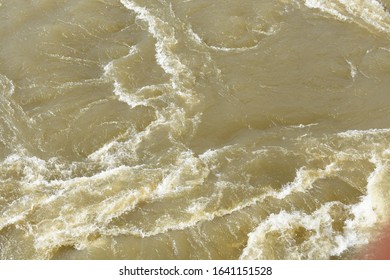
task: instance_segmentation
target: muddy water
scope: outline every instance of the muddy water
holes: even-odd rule
[[[145,1],[139,0],[44,0],[24,1],[1,0],[0,12],[0,259],[314,259],[351,258],[351,253],[370,241],[389,215],[390,161],[390,30],[389,1],[363,0],[242,0]]]

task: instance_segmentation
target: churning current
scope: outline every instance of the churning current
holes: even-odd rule
[[[376,238],[376,233],[389,219],[390,177],[390,0],[132,0],[0,0],[0,259],[349,259]]]

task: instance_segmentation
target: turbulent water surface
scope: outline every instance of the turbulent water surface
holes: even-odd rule
[[[354,252],[369,242],[389,217],[390,180],[390,0],[45,0],[0,0],[0,259],[318,259],[351,258]]]

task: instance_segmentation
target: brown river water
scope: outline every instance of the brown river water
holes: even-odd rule
[[[349,259],[375,237],[378,230],[390,219],[390,0],[17,0],[0,0],[0,259]]]

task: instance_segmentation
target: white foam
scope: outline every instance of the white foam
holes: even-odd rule
[[[355,78],[357,74],[358,73],[357,68],[351,61],[347,60],[346,61],[348,64],[350,68],[350,74],[353,81],[355,81]]]
[[[135,95],[127,93],[119,82],[115,81],[114,84],[114,92],[117,97],[118,95],[118,99],[123,102],[127,103],[130,107],[130,108],[134,108],[138,106],[147,106],[148,104],[149,103],[145,100],[139,100]]]
[[[166,22],[159,18],[151,14],[149,10],[144,7],[136,5],[134,1],[126,0],[121,0],[121,2],[126,8],[135,12],[138,18],[146,22],[149,28],[149,32],[156,40],[156,61],[167,74],[171,75],[171,81],[172,87],[176,92],[177,94],[189,97],[191,96],[191,91],[182,85],[188,82],[193,83],[195,79],[192,75],[191,71],[183,64],[177,56],[173,54],[170,48],[177,44],[177,40],[175,37],[175,29]]]
[[[389,14],[381,3],[375,0],[331,0],[305,0],[305,5],[310,8],[318,9],[323,12],[331,15],[342,21],[349,21],[354,22],[364,27],[372,27],[381,32],[390,33],[390,25]]]
[[[272,191],[268,194],[278,199],[283,199],[292,194],[293,193],[301,192],[303,193],[307,191],[313,187],[313,183],[320,178],[324,178],[334,173],[339,170],[339,168],[336,163],[330,163],[323,169],[309,169],[302,167],[296,171],[296,175],[293,181],[284,185],[279,192]]]
[[[15,87],[12,80],[11,80],[7,77],[4,75],[0,74],[0,88],[2,88],[1,93],[2,95],[6,97],[10,97],[14,93],[15,89]]]
[[[305,124],[293,125],[292,125],[288,127],[295,128],[305,128],[309,127],[316,126],[319,124],[317,123],[309,123],[311,124],[307,124],[303,125]]]
[[[90,177],[81,177],[65,180],[40,181],[41,179],[36,179],[48,187],[54,188],[58,186],[58,190],[48,197],[39,198],[33,202],[41,208],[60,199],[66,199],[72,201],[72,197],[77,197],[78,193],[83,192],[93,195],[102,196],[104,191],[112,194],[102,201],[85,205],[76,214],[72,204],[62,206],[60,215],[53,221],[46,220],[31,228],[30,234],[35,236],[35,248],[41,254],[45,254],[57,246],[69,244],[80,249],[86,247],[89,242],[86,237],[97,232],[111,234],[130,230],[128,229],[106,229],[107,224],[114,218],[132,210],[141,201],[158,199],[177,191],[177,187],[184,184],[191,186],[195,184],[202,184],[205,175],[201,173],[205,171],[200,165],[200,160],[187,153],[183,153],[178,163],[179,169],[173,168],[171,173],[167,177],[166,185],[147,185],[144,180],[142,186],[135,185],[133,189],[118,192],[110,190],[111,184],[104,184],[124,175],[133,178],[135,173],[146,170],[144,166],[136,167],[123,166],[101,172]],[[189,225],[184,221],[177,225],[170,223],[156,226],[155,231],[143,233],[143,229],[134,229],[133,231],[145,236],[167,231],[173,226],[185,227]],[[9,157],[9,162],[21,160],[17,155]],[[39,182],[30,182],[37,187]],[[199,220],[193,220],[190,224],[195,224]],[[169,184],[170,180],[174,181],[173,185]]]
[[[120,60],[118,59],[111,61],[104,66],[104,71],[103,75],[105,78],[113,81],[114,90],[114,94],[118,97],[118,100],[124,102],[129,105],[130,108],[134,108],[138,106],[147,106],[148,102],[145,100],[137,98],[136,93],[130,93],[125,90],[123,86],[118,80],[115,75],[115,61]],[[132,46],[129,50],[128,54],[120,59],[126,58],[134,55],[138,53],[139,51],[140,50],[136,47],[138,46]]]
[[[141,166],[121,166],[114,169],[100,172],[90,177],[79,177],[66,180],[54,180],[45,183],[45,187],[50,191],[51,195],[47,196],[39,196],[40,191],[37,187],[35,191],[29,195],[33,200],[34,205],[38,209],[44,209],[56,204],[54,212],[55,218],[43,220],[30,228],[29,234],[34,236],[34,245],[39,254],[45,254],[39,257],[49,257],[45,255],[51,252],[53,248],[69,244],[75,246],[79,249],[85,248],[90,242],[87,237],[105,230],[104,229],[112,219],[120,216],[124,213],[130,211],[142,201],[149,200],[153,197],[156,186],[153,181],[143,180],[142,185],[138,185],[141,169],[146,178],[145,169]],[[78,207],[78,196],[83,197],[85,196],[98,198],[96,201],[92,199],[82,205],[82,207]],[[118,181],[129,180],[127,185],[115,184]],[[58,202],[67,201],[67,203],[58,208]],[[148,171],[152,174],[158,174],[158,171]],[[134,178],[136,185],[132,182],[130,178]]]
[[[338,256],[347,249],[358,245],[367,244],[369,236],[369,230],[377,222],[376,214],[372,209],[368,195],[361,202],[354,205],[347,206],[337,202],[326,203],[313,213],[309,214],[302,212],[296,212],[288,213],[285,211],[275,214],[270,215],[267,219],[260,223],[258,227],[248,235],[248,242],[239,259],[267,259],[271,258],[294,259],[328,259],[332,256]],[[333,221],[332,210],[335,206],[343,212],[339,215],[352,215],[352,219],[346,219],[341,232],[336,232],[332,225]],[[268,234],[279,236],[278,243],[272,244],[275,240],[267,238]],[[270,246],[274,246],[274,250],[269,251]],[[303,237],[303,241],[298,239]],[[299,233],[295,233],[297,229]]]
[[[0,230],[1,230],[7,226],[10,225],[17,223],[25,219],[26,216],[32,211],[33,207],[33,200],[32,198],[27,196],[23,196],[15,200],[10,203],[5,211],[4,211],[0,217]]]
[[[72,245],[76,245],[78,249],[86,248],[89,243],[87,239],[89,235],[103,231],[105,226],[113,219],[132,209],[141,201],[148,199],[152,190],[147,187],[121,192],[96,204],[92,204],[79,210],[64,207],[60,216],[53,221],[44,221],[35,228],[36,237],[34,245],[37,250],[47,252],[49,249],[57,247],[59,244],[63,245],[70,241]],[[77,210],[77,215],[74,214]]]
[[[359,130],[350,130],[343,132],[338,133],[337,136],[344,138],[351,138],[362,137],[370,135],[374,136],[382,134],[386,134],[390,133],[390,128],[385,128],[381,129],[377,129]]]
[[[241,259],[267,259],[271,258],[296,259],[327,259],[333,256],[338,256],[352,247],[368,243],[373,228],[380,223],[387,221],[390,215],[390,193],[388,192],[389,184],[387,180],[389,173],[389,163],[385,156],[387,149],[380,154],[372,152],[372,157],[368,159],[376,166],[368,177],[365,194],[357,204],[345,205],[339,201],[325,203],[312,213],[297,211],[289,213],[283,210],[277,214],[272,214],[258,225],[248,236],[248,242],[246,248],[242,251]],[[291,194],[307,190],[316,179],[329,177],[341,170],[336,161],[319,170],[308,170],[302,169],[298,170],[294,181],[285,185],[279,193],[272,191],[266,194],[281,200]],[[345,217],[342,228],[335,229],[332,225],[334,221],[334,213],[334,209],[342,210],[341,217]],[[280,236],[277,243],[266,236]],[[299,230],[303,240],[297,241],[300,237],[296,235],[294,229]],[[270,250],[270,246],[274,246],[274,251]],[[341,159],[344,155],[338,155]],[[352,135],[348,133],[348,138]],[[366,154],[364,157],[370,156]]]
[[[371,200],[370,202],[373,206],[380,219],[385,220],[389,218],[390,214],[390,203],[388,202],[390,198],[390,194],[388,190],[390,186],[390,182],[388,181],[388,177],[390,173],[389,161],[386,157],[386,152],[389,150],[385,150],[381,155],[373,154],[370,160],[375,166],[375,168],[368,178],[367,191]]]
[[[192,210],[193,211],[192,215],[188,218],[183,220],[178,220],[166,215],[157,220],[155,225],[153,229],[149,230],[132,226],[133,227],[124,227],[120,228],[104,229],[103,233],[115,236],[123,234],[131,234],[137,236],[143,237],[147,237],[154,236],[160,234],[165,233],[172,230],[183,230],[192,227],[197,224],[204,221],[210,221],[218,217],[222,217],[228,215],[230,215],[245,208],[252,206],[256,204],[264,198],[262,197],[254,197],[235,206],[231,208],[224,209],[220,209],[212,212],[204,211],[204,207],[208,202],[200,200],[194,203],[186,209],[190,214]]]
[[[383,5],[379,1],[373,0],[367,0],[363,1],[359,0],[339,0],[339,2],[343,4],[345,8],[348,12],[356,17],[363,19],[369,25],[374,27],[378,30],[388,33],[390,32],[390,24],[389,17],[390,19],[389,13],[385,10]]]
[[[327,0],[305,0],[305,5],[310,8],[320,9],[321,11],[325,12],[334,16],[338,19],[344,21],[350,20],[350,17],[344,15],[338,11],[337,6],[336,4],[331,1]]]

